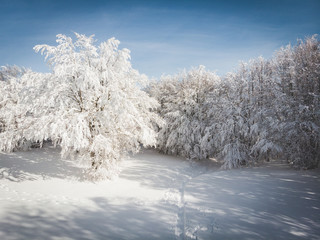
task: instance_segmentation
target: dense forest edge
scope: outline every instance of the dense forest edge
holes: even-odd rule
[[[258,58],[245,63],[241,63],[237,70],[221,76],[200,66],[174,75],[162,76],[160,80],[150,81],[131,66],[129,49],[119,49],[119,41],[112,38],[96,47],[94,37],[77,34],[75,41],[64,35],[57,35],[57,46],[37,45],[34,49],[44,55],[52,73],[39,73],[15,66],[2,67],[0,74],[0,152],[10,152],[35,146],[42,146],[43,142],[50,141],[56,146],[60,146],[62,156],[73,158],[86,166],[88,176],[95,179],[108,177],[118,173],[118,162],[125,154],[138,152],[141,147],[155,147],[163,153],[181,156],[195,160],[214,158],[220,159],[223,163],[222,168],[229,169],[279,159],[284,160],[297,169],[312,169],[320,166],[320,41],[316,35],[299,41],[293,46],[289,45],[276,51],[271,59]]]

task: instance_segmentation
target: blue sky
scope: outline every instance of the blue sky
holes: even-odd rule
[[[289,43],[295,44],[297,39],[320,33],[320,0],[255,0],[188,1],[151,1],[115,1],[77,0],[73,1],[63,0],[0,0],[0,65],[15,65],[29,67],[35,71],[45,72],[49,71],[42,56],[33,52],[33,45],[46,43],[55,46],[56,35],[60,33],[72,36],[76,32],[88,35],[95,34],[97,40],[104,41],[112,37],[119,39],[121,43],[120,48],[126,48],[131,49],[132,63],[135,68],[151,77],[159,77],[163,74],[174,74],[183,69],[188,69],[193,66],[204,65],[210,70],[215,71],[220,75],[235,69],[241,59],[245,61],[260,56],[270,58],[275,50]]]

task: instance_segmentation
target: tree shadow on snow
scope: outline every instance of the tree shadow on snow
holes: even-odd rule
[[[318,172],[307,171],[305,172],[276,170],[260,169],[245,169],[241,170],[222,171],[207,175],[200,176],[200,179],[195,179],[186,186],[187,200],[186,211],[187,225],[190,235],[196,236],[200,239],[275,239],[283,240],[292,239],[320,239],[320,177]]]
[[[18,182],[28,180],[32,180],[54,178],[59,178],[66,179],[70,178],[74,179],[83,180],[82,169],[74,165],[69,161],[62,160],[60,154],[60,148],[45,147],[40,149],[33,149],[29,151],[21,151],[5,154],[7,153],[0,153],[0,179],[7,179],[11,181]]]
[[[163,206],[154,208],[150,206],[138,206],[133,204],[119,205],[111,204],[104,198],[92,198],[94,206],[89,208],[87,207],[77,207],[70,211],[66,212],[62,211],[58,214],[44,208],[33,208],[27,209],[22,206],[11,210],[6,213],[6,216],[0,219],[0,237],[3,236],[8,240],[33,239],[33,240],[54,239],[84,239],[88,240],[109,239],[174,239],[174,232],[169,223],[171,220],[170,210]],[[65,208],[70,209],[70,205]]]

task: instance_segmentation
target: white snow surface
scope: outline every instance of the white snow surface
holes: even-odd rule
[[[320,177],[319,170],[307,171],[295,171],[284,165],[270,164],[266,166],[224,171],[219,169],[219,165],[209,161],[197,163],[174,157],[162,155],[152,150],[145,150],[141,153],[123,160],[121,164],[122,170],[119,176],[111,180],[92,182],[83,179],[82,170],[70,161],[61,160],[58,149],[47,147],[26,152],[18,152],[7,154],[0,154],[0,239],[5,240],[28,239],[67,239],[236,239],[320,239]]]

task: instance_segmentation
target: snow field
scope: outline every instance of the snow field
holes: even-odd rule
[[[184,239],[320,239],[320,206],[319,171],[294,171],[285,166],[275,166],[269,165],[257,168],[248,168],[226,171],[219,170],[218,166],[209,162],[197,163],[187,161],[179,158],[162,155],[148,149],[141,153],[126,159],[121,163],[122,171],[119,176],[111,180],[98,182],[90,182],[83,179],[82,170],[69,161],[61,161],[58,150],[48,147],[27,152],[19,152],[8,154],[0,154],[0,239],[8,240],[25,239]]]

